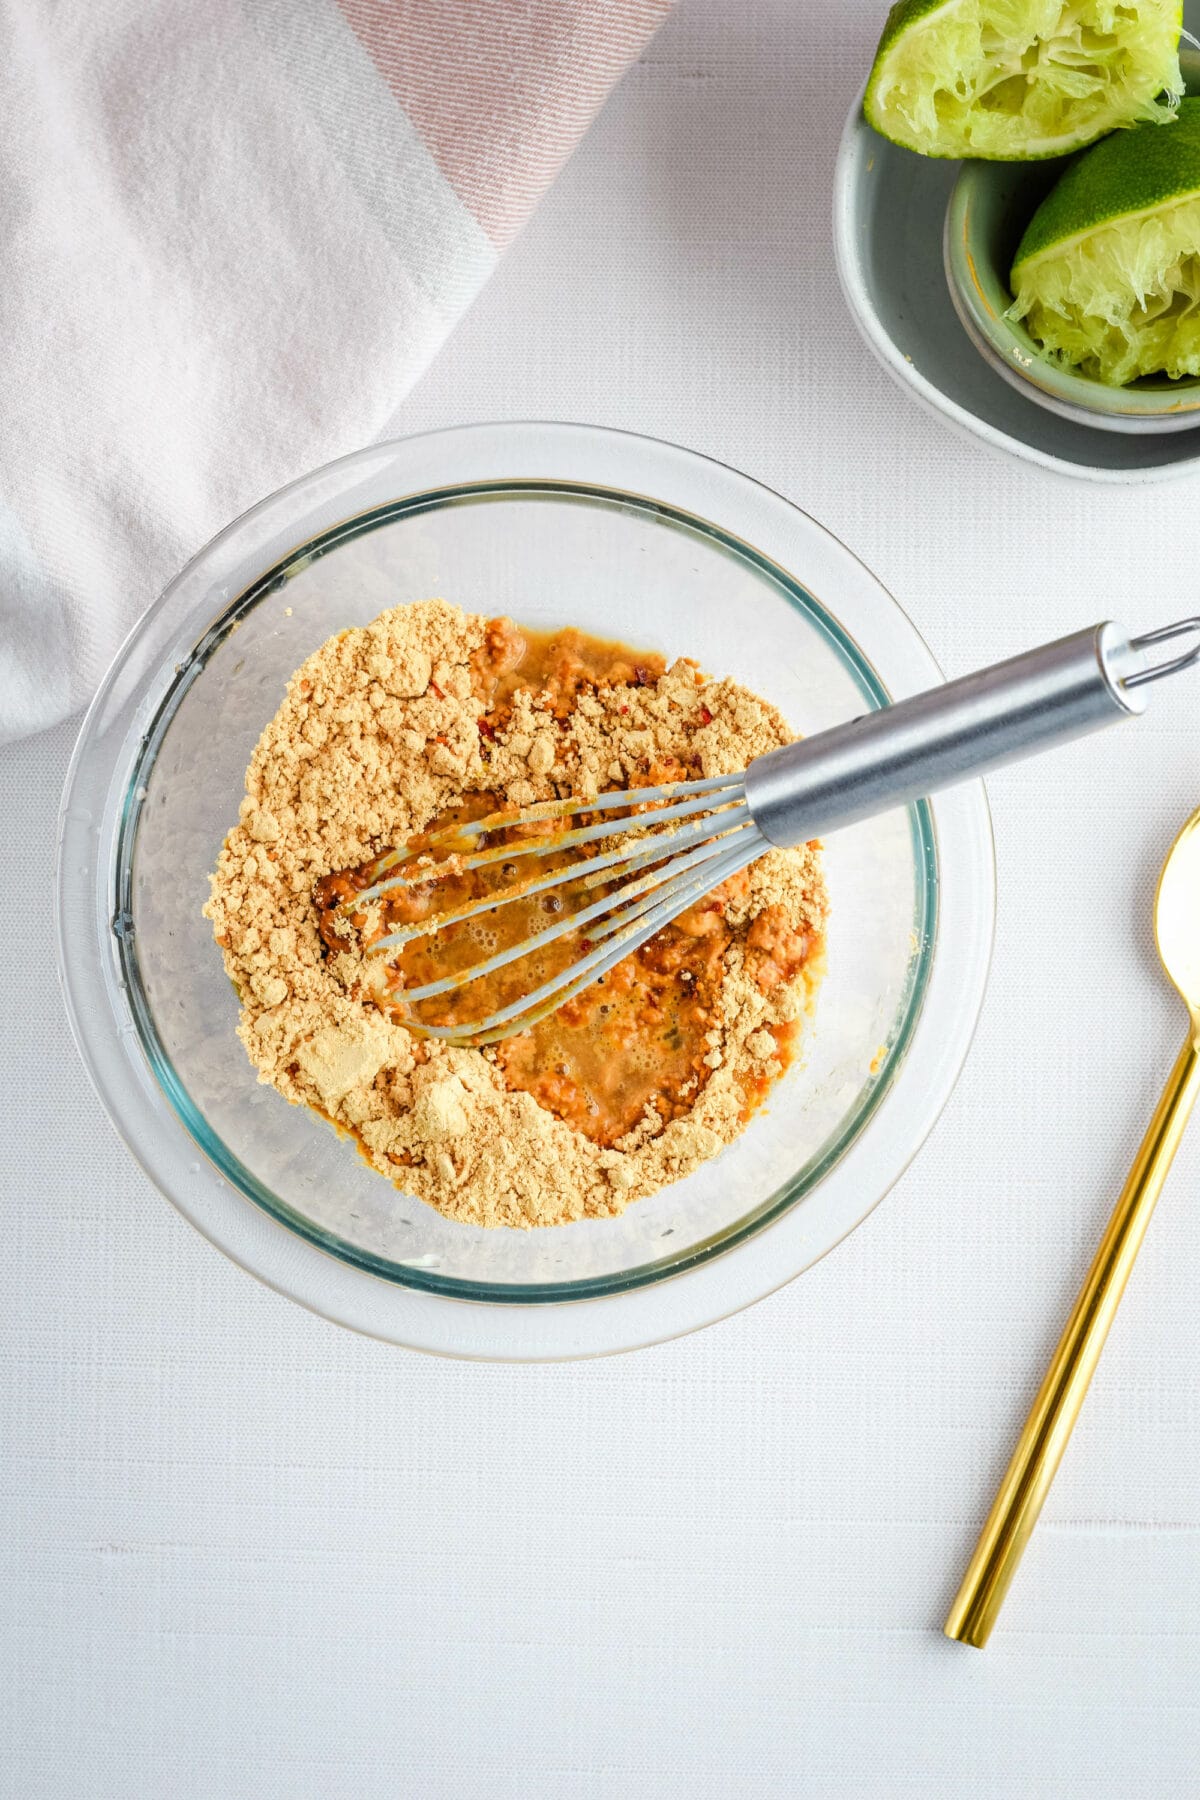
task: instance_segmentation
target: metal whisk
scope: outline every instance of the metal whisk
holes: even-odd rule
[[[422,850],[454,846],[458,870],[618,841],[568,865],[532,874],[460,908],[400,927],[370,944],[369,955],[386,957],[413,939],[568,883],[580,890],[603,888],[601,897],[479,964],[401,993],[406,1005],[429,1000],[497,972],[572,932],[582,933],[580,958],[539,986],[478,1021],[419,1029],[454,1044],[483,1045],[514,1035],[563,1005],[712,890],[774,847],[791,847],[1145,709],[1147,685],[1200,662],[1200,616],[1131,638],[1115,624],[1103,623],[759,757],[743,773],[539,804],[518,813],[496,813],[422,841]],[[402,844],[371,865],[372,884],[342,903],[341,911],[356,911],[400,888],[437,879],[427,863],[392,874],[419,852]],[[582,815],[620,815],[545,835],[540,829]],[[1152,652],[1191,633],[1196,643],[1158,662]],[[500,829],[508,840],[500,847],[470,848]]]

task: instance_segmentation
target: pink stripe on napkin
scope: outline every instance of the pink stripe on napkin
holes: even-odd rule
[[[458,195],[498,247],[510,242],[579,140],[613,86],[670,9],[671,0],[365,0],[338,0],[338,4]]]

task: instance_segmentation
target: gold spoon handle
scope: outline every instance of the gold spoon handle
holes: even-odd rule
[[[947,1637],[981,1648],[986,1644],[1062,1457],[1157,1200],[1200,1089],[1200,1034],[1194,1030],[1177,1059],[1021,1434],[944,1627]]]

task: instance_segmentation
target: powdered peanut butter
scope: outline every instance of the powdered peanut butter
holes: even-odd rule
[[[651,677],[557,693],[521,687],[511,697],[501,727],[492,731],[480,675],[499,624],[432,600],[386,611],[371,625],[333,637],[302,665],[253,753],[238,821],[222,849],[206,910],[241,1001],[240,1036],[261,1080],[352,1133],[373,1168],[451,1217],[476,1225],[530,1227],[609,1215],[687,1174],[737,1137],[762,1087],[782,1071],[780,1046],[809,1003],[828,906],[816,846],[768,853],[728,888],[723,914],[740,932],[725,954],[718,1018],[708,1035],[707,1076],[688,1111],[665,1122],[652,1106],[613,1147],[603,1147],[506,1082],[498,1051],[456,1048],[415,1036],[375,1005],[359,950],[329,952],[318,933],[313,891],[324,876],[367,862],[474,793],[497,793],[516,806],[655,779],[734,772],[792,736],[775,708],[730,680],[710,680],[687,660]],[[794,975],[796,943],[810,947],[803,973]]]

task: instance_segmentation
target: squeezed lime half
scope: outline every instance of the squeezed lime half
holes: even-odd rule
[[[1141,376],[1164,374],[1176,378],[1200,376],[1200,98],[1183,100],[1177,122],[1166,131],[1145,125],[1110,137],[1078,158],[1066,171],[1034,215],[1018,247],[1010,278],[1015,300],[1009,316],[1024,320],[1031,335],[1056,359],[1112,386],[1122,386]]]
[[[892,141],[929,157],[1034,160],[1061,155],[1087,145],[1120,125],[1171,121],[1183,87],[1178,58],[1183,0],[968,0],[899,0],[888,15],[866,90],[864,109],[868,124]]]

